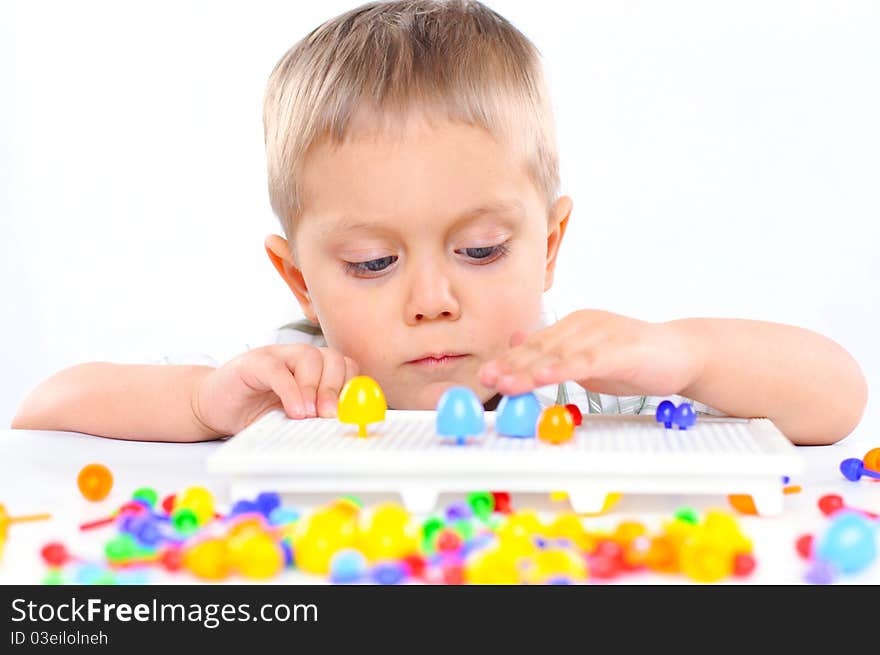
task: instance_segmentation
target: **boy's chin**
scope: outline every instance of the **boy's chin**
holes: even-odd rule
[[[391,397],[387,398],[389,409],[424,410],[435,410],[443,394],[450,388],[458,386],[465,386],[472,389],[476,386],[479,390],[477,394],[482,405],[495,394],[491,391],[483,389],[482,385],[470,383],[453,381],[431,382],[426,385],[416,394],[401,394],[399,398],[395,398],[398,402],[393,402]]]
[[[432,384],[430,389],[424,389],[419,393],[415,395],[411,394],[402,394],[392,397],[387,397],[388,408],[398,410],[435,410],[440,398],[446,389],[435,389],[438,385]]]

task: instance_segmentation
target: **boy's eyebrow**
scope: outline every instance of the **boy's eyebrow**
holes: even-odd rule
[[[452,230],[463,224],[484,216],[507,214],[521,214],[524,208],[521,202],[516,200],[486,203],[459,213],[452,226]],[[320,231],[324,236],[334,232],[381,230],[387,229],[385,225],[355,217],[346,216],[334,223],[324,224]]]

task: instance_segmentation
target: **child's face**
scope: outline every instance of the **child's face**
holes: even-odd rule
[[[571,208],[571,200],[563,196],[548,215],[545,201],[527,174],[523,163],[482,129],[446,121],[434,123],[412,117],[398,136],[361,132],[337,147],[322,143],[308,154],[302,184],[304,209],[295,232],[296,265],[283,238],[275,236],[266,241],[269,254],[298,299],[307,318],[319,322],[329,346],[356,360],[362,374],[372,376],[381,386],[391,409],[434,409],[443,391],[454,385],[468,386],[485,402],[496,393],[478,383],[480,365],[504,353],[515,330],[533,331],[539,324],[542,293],[551,287],[557,252]],[[438,360],[421,358],[450,353],[456,357]]]

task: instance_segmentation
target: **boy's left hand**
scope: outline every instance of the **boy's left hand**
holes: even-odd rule
[[[651,323],[603,311],[586,309],[573,312],[552,325],[528,335],[518,330],[510,339],[511,349],[503,355],[484,364],[478,373],[480,382],[504,395],[518,395],[538,387],[572,380],[589,391],[617,395],[671,395],[680,393],[698,379],[702,368],[703,355],[675,323]]]

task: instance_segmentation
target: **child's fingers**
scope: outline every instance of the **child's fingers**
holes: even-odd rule
[[[598,348],[589,348],[581,350],[569,357],[557,362],[539,363],[534,373],[534,378],[538,386],[561,383],[570,380],[602,379],[612,373],[618,366],[619,354],[611,351]]]
[[[518,346],[510,350],[496,361],[496,368],[497,374],[496,387],[503,393],[513,393],[514,386],[519,387],[517,381],[527,377],[531,378],[537,362],[556,363],[564,357],[567,335],[562,329],[548,329],[529,336]]]
[[[346,355],[345,359],[346,367],[346,371],[344,383],[350,379],[359,375],[359,366],[356,361]]]
[[[317,389],[322,376],[324,364],[324,356],[318,348],[310,347],[293,352],[295,353],[286,359],[286,364],[292,373],[302,396],[306,417],[312,417],[317,416]]]
[[[499,359],[490,360],[483,364],[478,373],[478,376],[482,384],[491,387],[497,383],[498,379],[502,373],[502,367]],[[515,348],[528,338],[528,333],[520,329],[516,329],[509,340],[509,348]]]
[[[551,351],[526,362],[500,378],[497,385],[497,390],[506,395],[516,395],[538,387],[564,382],[570,380],[584,380],[590,378],[598,378],[606,376],[620,366],[625,356],[615,345],[607,340],[598,339],[592,344],[582,346],[570,352]]]
[[[540,386],[557,382],[558,375],[551,373],[552,369],[582,353],[588,353],[607,340],[606,329],[580,317],[576,320],[567,318],[530,335],[520,346],[514,348],[498,359],[498,378],[496,386],[503,393],[512,393],[512,388],[521,388],[526,381],[530,381],[533,385]]]
[[[267,358],[253,371],[254,375],[265,388],[274,392],[281,401],[286,414],[291,418],[298,419],[304,418],[306,414],[302,395],[292,373],[283,360]]]
[[[323,356],[323,370],[317,392],[317,406],[318,416],[330,418],[335,416],[337,407],[339,394],[345,379],[347,365],[344,356],[338,351],[327,348],[322,350]]]

